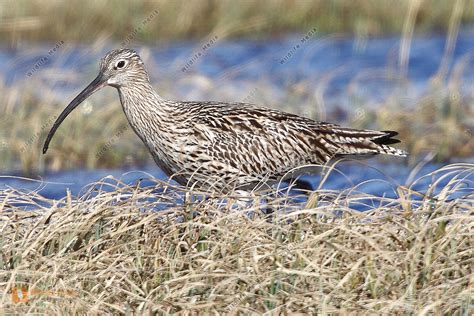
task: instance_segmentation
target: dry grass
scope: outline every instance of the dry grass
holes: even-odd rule
[[[369,196],[357,192],[356,188],[343,192],[323,190],[316,191],[306,206],[289,203],[284,196],[269,198],[268,206],[255,202],[239,207],[229,195],[226,203],[219,203],[217,199],[198,200],[181,205],[174,201],[184,192],[159,181],[154,188],[139,188],[108,180],[85,193],[79,200],[69,196],[59,201],[46,200],[35,194],[7,190],[0,192],[1,235],[0,278],[1,309],[6,312],[25,313],[110,313],[233,312],[251,313],[272,312],[386,314],[445,314],[468,315],[473,312],[474,280],[474,212],[473,180],[474,164],[458,164],[445,167],[426,177],[432,179],[431,186],[422,194],[407,188],[398,187],[398,197],[393,199]],[[348,207],[364,198],[375,199],[380,205],[363,214]],[[26,302],[12,303],[11,291],[29,291]],[[259,207],[274,209],[273,215],[263,215]],[[452,179],[442,187],[442,178],[448,175]],[[37,209],[25,211],[25,204]],[[112,192],[103,191],[106,186],[113,188]]]

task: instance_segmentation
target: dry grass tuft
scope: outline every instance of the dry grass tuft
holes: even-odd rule
[[[363,195],[354,190],[341,192],[322,190],[314,193],[307,206],[290,204],[285,197],[268,198],[268,205],[256,202],[238,206],[229,195],[226,203],[216,199],[198,200],[181,205],[175,202],[184,192],[159,181],[153,188],[140,188],[109,181],[100,183],[77,200],[69,196],[59,201],[46,200],[34,193],[27,194],[11,190],[0,191],[1,228],[0,289],[2,310],[20,313],[92,313],[251,312],[291,312],[322,313],[339,311],[363,314],[413,313],[470,314],[473,310],[474,280],[474,215],[472,181],[474,164],[458,164],[445,167],[428,176],[433,178],[430,188],[422,194],[409,188],[398,188],[399,197],[392,199]],[[378,199],[380,206],[362,214],[348,207],[363,198]],[[274,209],[273,215],[264,215],[260,207]],[[442,180],[448,174],[452,180],[441,186]]]

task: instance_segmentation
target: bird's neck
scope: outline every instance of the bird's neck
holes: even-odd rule
[[[147,98],[147,103],[156,99],[159,100],[165,100],[160,96],[158,95],[148,80],[137,80],[130,84],[118,87],[119,94],[121,99],[122,103],[127,102],[134,101],[142,99]]]
[[[164,99],[156,93],[149,82],[139,82],[131,86],[127,86],[118,88],[123,110],[131,127],[144,143],[150,151],[155,161],[168,175],[176,172],[168,168],[166,161],[167,149],[172,142],[172,127],[175,122],[173,102]]]
[[[148,81],[138,81],[130,85],[119,87],[118,90],[123,110],[130,124],[137,134],[141,137],[145,136],[147,129],[145,128],[151,124],[155,124],[158,126],[162,126],[161,121],[166,121],[171,109],[168,101],[159,96]]]
[[[130,85],[119,87],[118,90],[122,106],[127,118],[130,122],[134,121],[134,117],[138,115],[142,116],[143,115],[148,116],[155,112],[159,112],[160,115],[166,113],[166,108],[167,101],[156,92],[148,81],[137,81]]]

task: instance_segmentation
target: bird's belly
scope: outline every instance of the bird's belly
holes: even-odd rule
[[[187,142],[176,142],[149,143],[145,143],[153,157],[155,162],[160,168],[164,172],[172,179],[182,185],[208,191],[220,191],[229,186],[238,186],[248,180],[248,176],[239,170],[231,166],[227,161],[210,156],[205,151],[206,143],[194,144]]]
[[[252,188],[256,186],[275,183],[288,178],[293,178],[303,173],[313,172],[315,167],[307,167],[292,169],[296,166],[288,165],[295,151],[289,151],[285,160],[273,161],[271,154],[263,157],[251,151],[238,153],[236,148],[226,147],[219,151],[215,146],[215,142],[195,140],[189,137],[175,137],[173,141],[163,141],[159,143],[151,143],[147,145],[156,163],[169,177],[182,185],[208,191],[229,191],[236,188]]]

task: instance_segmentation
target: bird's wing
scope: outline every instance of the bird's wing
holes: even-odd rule
[[[226,164],[247,174],[265,174],[272,173],[276,175],[283,174],[292,169],[306,164],[323,164],[335,157],[341,155],[368,155],[382,153],[397,155],[404,155],[405,153],[388,145],[399,142],[392,138],[397,133],[389,131],[358,130],[342,127],[336,124],[315,121],[311,119],[280,111],[244,103],[226,104],[214,102],[208,102],[199,106],[199,115],[194,115],[196,131],[209,141],[205,142],[205,152],[215,160]]]

